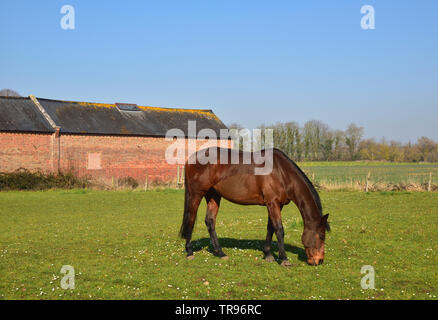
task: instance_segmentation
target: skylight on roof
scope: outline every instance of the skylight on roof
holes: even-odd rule
[[[130,104],[120,103],[116,103],[117,108],[122,111],[140,111],[140,110],[136,104]]]

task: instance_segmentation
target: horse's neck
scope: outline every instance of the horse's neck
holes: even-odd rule
[[[295,203],[301,214],[304,222],[304,226],[311,226],[315,225],[319,222],[321,217],[321,213],[319,209],[313,194],[303,177],[297,172],[297,178],[300,181],[292,181],[293,179],[290,174],[287,182],[289,186],[294,186],[288,189],[288,193],[289,199]]]

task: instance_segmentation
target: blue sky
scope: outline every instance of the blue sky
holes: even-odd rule
[[[344,129],[352,122],[365,127],[365,136],[379,139],[384,136],[389,140],[412,141],[424,135],[438,141],[438,1],[415,0],[271,1],[116,1],[16,1],[2,1],[0,12],[0,88],[12,88],[24,95],[32,94],[48,98],[112,103],[124,102],[167,107],[196,107],[211,108],[226,123],[237,122],[249,128],[279,121],[297,121],[302,125],[306,120],[319,119],[335,129]],[[62,30],[60,8],[67,3],[75,8],[75,30]],[[362,30],[360,7],[367,4],[375,7],[375,30]]]

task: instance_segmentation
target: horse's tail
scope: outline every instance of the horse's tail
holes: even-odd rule
[[[187,239],[191,237],[193,226],[190,222],[191,218],[190,217],[190,208],[189,210],[190,202],[190,196],[187,185],[187,170],[185,170],[185,176],[184,181],[185,191],[184,208],[183,221],[180,229],[179,236],[182,238]]]

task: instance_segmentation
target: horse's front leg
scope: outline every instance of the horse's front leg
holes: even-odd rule
[[[272,221],[272,225],[277,238],[279,251],[279,258],[282,262],[281,263],[282,266],[291,266],[291,263],[287,259],[284,243],[284,231],[281,218],[281,210],[282,206],[276,202],[272,202],[267,205],[269,213],[269,216]]]

